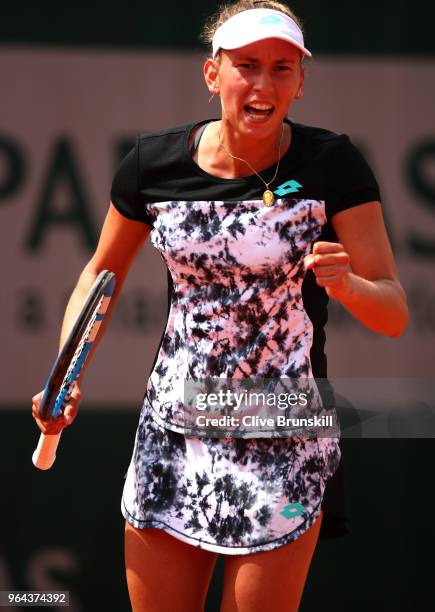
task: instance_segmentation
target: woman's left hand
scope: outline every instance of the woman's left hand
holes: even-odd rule
[[[305,270],[312,269],[315,275],[317,284],[325,288],[327,295],[338,300],[341,294],[346,293],[349,287],[350,275],[350,257],[341,243],[337,243],[322,241],[314,243],[312,253],[304,258]]]
[[[339,242],[331,242],[321,241],[314,243],[312,253],[304,258],[305,269],[312,269],[318,285],[323,286],[330,297],[337,300],[358,320],[369,329],[390,337],[397,337],[402,334],[408,322],[408,311],[405,294],[398,279],[393,255],[383,219],[381,206],[378,201],[373,201],[351,207],[332,216],[332,226]]]

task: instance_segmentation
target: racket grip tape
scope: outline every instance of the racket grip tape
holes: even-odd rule
[[[34,466],[42,470],[47,470],[51,468],[56,458],[56,452],[61,436],[61,432],[53,435],[46,435],[41,433],[37,447],[33,454],[32,459]]]

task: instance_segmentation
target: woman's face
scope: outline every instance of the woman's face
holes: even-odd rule
[[[304,72],[301,66],[301,52],[294,46],[283,40],[272,38],[260,41],[232,50],[221,50],[220,62],[215,70],[210,66],[207,74],[207,62],[205,68],[206,80],[217,87],[221,100],[223,121],[226,126],[242,135],[256,135],[259,139],[278,134],[283,121],[294,99],[301,97],[304,77]]]

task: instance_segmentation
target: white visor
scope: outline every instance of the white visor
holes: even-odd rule
[[[287,41],[298,48],[305,55],[311,58],[312,54],[305,48],[302,31],[293,19],[279,11],[271,9],[250,9],[236,14],[225,22],[216,30],[212,44],[213,57],[215,57],[220,49],[236,49],[255,42],[269,38],[278,38]]]

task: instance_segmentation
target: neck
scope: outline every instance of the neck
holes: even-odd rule
[[[228,128],[224,120],[216,123],[217,146],[215,150],[216,163],[233,177],[252,175],[252,169],[259,172],[277,163],[289,147],[291,135],[289,126],[283,123],[278,132],[265,138],[249,138]],[[234,159],[236,157],[241,159]]]

